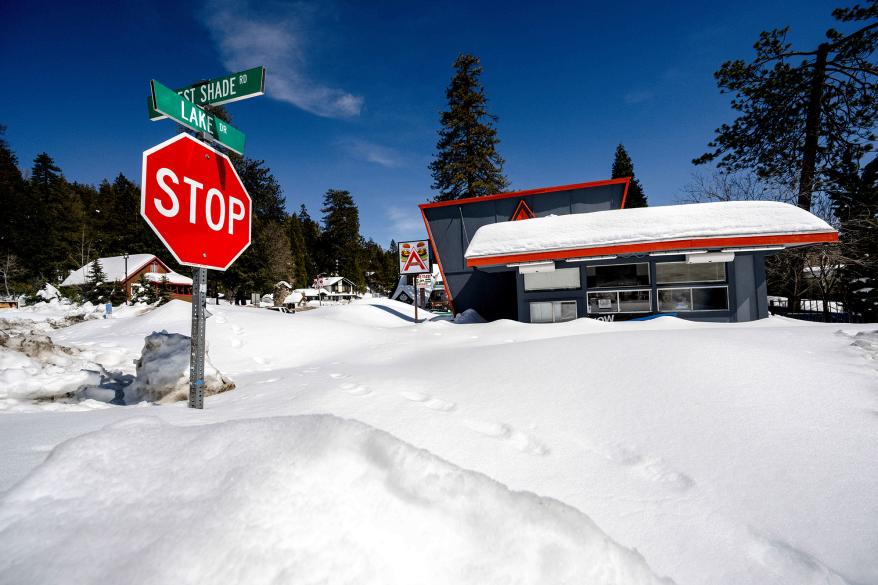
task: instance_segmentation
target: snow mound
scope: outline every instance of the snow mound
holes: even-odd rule
[[[146,337],[141,357],[136,361],[136,376],[134,382],[125,390],[126,402],[130,403],[145,400],[164,403],[184,400],[188,397],[190,377],[190,338],[180,334],[164,331],[154,332]],[[236,385],[216,369],[205,356],[204,395],[209,396],[233,389]]]
[[[473,309],[467,309],[454,317],[453,322],[458,324],[462,324],[485,323],[486,321],[478,312]]]
[[[482,474],[461,469],[365,424],[325,414],[239,421],[192,427],[171,426],[152,417],[138,417],[74,439],[56,448],[44,463],[0,500],[0,581],[11,583],[262,583],[429,584],[556,583],[623,584],[670,583],[655,576],[638,553],[616,544],[585,515],[557,501],[511,490]]]
[[[54,300],[62,301],[63,297],[58,289],[46,282],[45,286],[36,293],[36,296],[42,299],[47,302]]]
[[[0,331],[0,409],[5,409],[10,401],[50,399],[68,396],[88,386],[100,383],[101,378],[99,366],[77,357],[75,351],[56,346],[49,337],[35,332],[21,333]]]

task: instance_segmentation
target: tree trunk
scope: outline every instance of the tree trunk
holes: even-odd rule
[[[818,47],[814,65],[814,75],[811,83],[805,127],[805,139],[803,149],[802,164],[799,185],[798,206],[810,212],[814,185],[815,173],[820,127],[821,104],[824,86],[828,53],[830,48],[829,44],[823,43]]]

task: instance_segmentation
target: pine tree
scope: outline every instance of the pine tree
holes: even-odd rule
[[[158,288],[158,295],[159,305],[162,305],[172,300],[172,297],[170,289],[170,283],[166,275],[167,274],[162,274],[160,282]]]
[[[439,201],[486,195],[503,191],[508,187],[508,182],[502,172],[504,161],[497,151],[499,140],[494,125],[497,121],[497,117],[487,113],[485,92],[479,78],[483,70],[478,58],[468,54],[460,54],[454,63],[455,73],[446,91],[448,110],[440,114],[441,126],[435,159],[430,165],[433,181],[432,188],[438,191],[435,200]]]
[[[323,244],[322,248],[325,253],[333,271],[338,267],[339,275],[349,278],[362,290],[365,286],[365,276],[362,267],[362,250],[358,209],[349,192],[344,190],[329,189],[324,196],[322,211],[324,215],[323,220],[324,228],[321,237]]]
[[[630,177],[631,179],[628,188],[625,206],[627,208],[645,207],[648,205],[646,196],[635,174],[633,163],[624,146],[620,143],[616,148],[614,161],[612,166],[611,177],[616,178]]]
[[[320,226],[316,221],[312,219],[307,210],[306,206],[302,203],[298,216],[302,226],[303,235],[307,252],[306,258],[307,278],[308,287],[320,271],[326,271],[329,267],[321,246],[321,231]]]
[[[841,281],[848,311],[861,316],[867,322],[878,322],[878,158],[874,158],[860,169],[854,161],[848,160],[832,172],[834,187],[828,191],[833,204],[833,210],[840,223],[841,259]]]
[[[96,304],[106,300],[108,289],[106,279],[106,275],[99,260],[95,259],[91,264],[86,276],[86,284],[84,298],[88,301]]]
[[[19,168],[17,158],[4,138],[6,127],[0,124],[0,211],[0,258],[4,259],[14,257],[21,263],[25,260],[22,254],[22,250],[24,243],[32,233],[24,221],[25,206],[23,202],[26,195],[26,185]]]
[[[756,171],[760,178],[770,178],[798,185],[798,206],[810,211],[814,194],[825,190],[828,185],[828,175],[848,153],[853,153],[856,161],[873,148],[878,111],[878,67],[874,59],[878,45],[878,2],[871,0],[868,4],[835,9],[831,15],[842,23],[864,23],[859,29],[846,34],[832,28],[825,32],[826,39],[812,50],[794,49],[788,39],[789,27],[762,32],[754,47],[757,55],[750,63],[740,59],[725,62],[714,75],[721,91],[732,95],[731,107],[739,114],[731,124],[723,124],[716,131],[716,138],[708,145],[711,150],[693,161],[696,165],[716,161],[720,169],[733,171],[748,170]]]
[[[296,214],[291,214],[287,221],[292,263],[291,269],[292,277],[291,283],[294,288],[302,288],[310,286],[311,281],[308,278],[308,261],[309,255],[306,247],[302,222]]]

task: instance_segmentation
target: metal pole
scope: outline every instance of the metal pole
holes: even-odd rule
[[[412,275],[412,284],[414,296],[414,303],[415,307],[414,314],[415,323],[418,323],[418,312],[419,296],[417,286],[417,275]],[[412,253],[417,253],[416,251]]]
[[[205,337],[207,285],[207,268],[194,268],[193,273],[191,346],[190,355],[190,388],[188,405],[190,408],[203,409],[204,387]]]

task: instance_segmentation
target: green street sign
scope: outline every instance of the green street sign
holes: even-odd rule
[[[213,140],[239,154],[243,156],[245,137],[243,133],[215,116],[207,112],[192,102],[182,97],[172,90],[154,80],[150,80],[152,107],[157,111],[191,129],[204,134],[206,138]]]
[[[179,95],[198,106],[211,105],[220,105],[262,95],[264,94],[265,74],[265,68],[261,66],[194,84],[174,90]],[[148,100],[149,119],[153,121],[166,118],[163,114],[154,109],[151,95]]]

